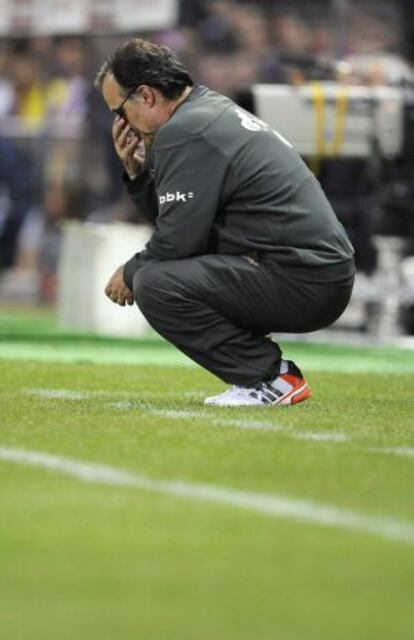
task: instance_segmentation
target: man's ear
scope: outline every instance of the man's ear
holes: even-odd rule
[[[142,85],[139,93],[138,98],[142,104],[150,108],[154,106],[156,102],[156,95],[153,88],[147,85]]]

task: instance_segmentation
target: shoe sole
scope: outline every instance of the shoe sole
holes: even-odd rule
[[[215,406],[219,406],[223,407],[230,406],[234,407],[241,406],[290,406],[304,401],[311,397],[312,393],[305,380],[302,384],[294,388],[283,396],[273,402],[266,403],[262,403],[255,405],[247,403],[240,403],[224,404],[204,401],[204,405]]]
[[[311,397],[311,391],[306,381],[303,384],[293,389],[284,396],[278,400],[273,403],[272,402],[273,406],[280,405],[284,406],[288,406],[299,403],[306,400]]]

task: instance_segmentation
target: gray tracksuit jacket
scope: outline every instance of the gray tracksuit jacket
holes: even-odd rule
[[[140,210],[156,228],[144,251],[132,257],[124,267],[124,281],[131,290],[134,273],[147,261],[179,259],[211,253],[271,255],[278,264],[309,272],[309,277],[320,282],[350,277],[354,273],[353,248],[317,180],[288,141],[262,121],[240,108],[229,99],[202,86],[197,86],[158,131],[143,170],[134,181],[125,179],[130,196]]]

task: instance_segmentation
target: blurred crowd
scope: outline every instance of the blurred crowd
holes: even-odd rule
[[[51,302],[56,296],[56,273],[64,220],[72,219],[106,222],[117,220],[141,222],[139,212],[132,209],[122,189],[121,169],[113,151],[111,135],[111,114],[107,112],[100,95],[92,88],[94,75],[105,57],[127,35],[62,36],[0,40],[0,295]],[[407,32],[401,5],[390,1],[306,2],[299,0],[245,2],[241,0],[181,0],[178,24],[170,29],[153,33],[136,34],[170,46],[182,58],[195,80],[235,99],[254,82],[300,83],[310,79],[342,76],[340,80],[370,84],[396,84],[412,81],[413,75],[406,44]],[[356,220],[357,234],[368,234],[369,221],[357,207],[348,204],[348,221]],[[342,191],[354,181],[353,175],[347,172]],[[362,248],[361,265],[364,269],[364,252]],[[334,191],[339,179],[333,179]]]

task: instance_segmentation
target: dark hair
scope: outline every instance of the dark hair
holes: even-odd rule
[[[140,85],[145,84],[157,89],[168,99],[175,99],[182,93],[187,86],[194,86],[193,80],[183,65],[168,47],[156,44],[140,38],[136,38],[128,41],[119,46],[103,64],[96,77],[95,86],[101,89],[105,78],[108,73],[112,73],[118,83],[122,87],[126,94]]]

